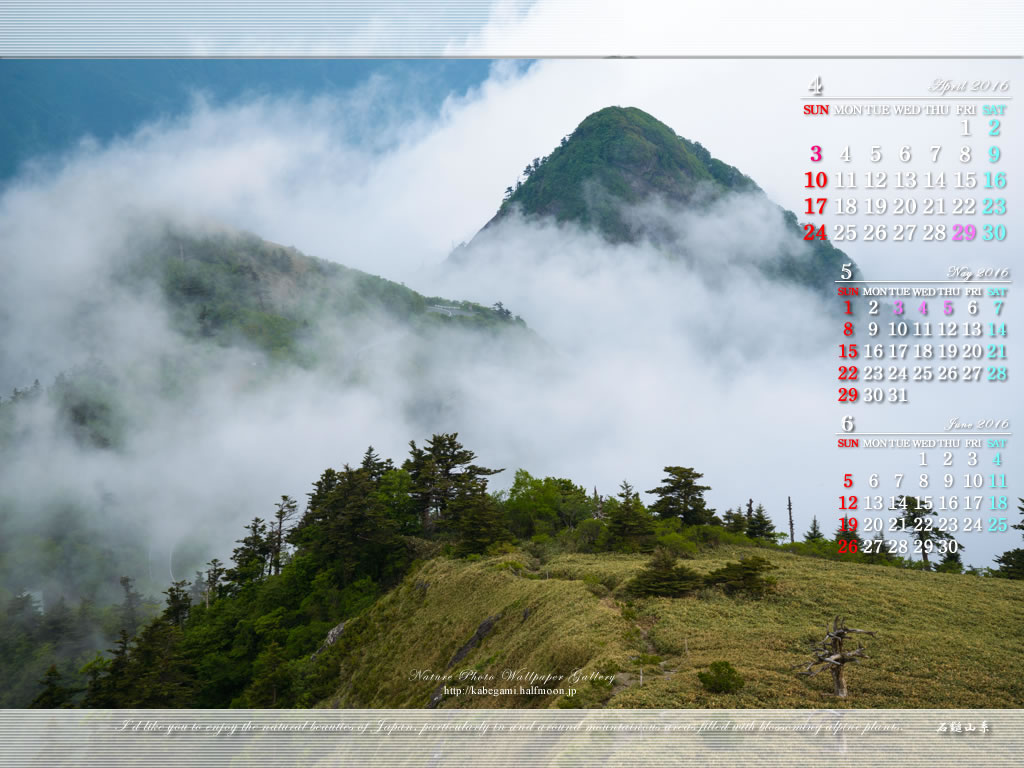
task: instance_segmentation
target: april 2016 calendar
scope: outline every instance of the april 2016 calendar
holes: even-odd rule
[[[1019,59],[555,59],[0,61],[0,94],[14,106],[0,166],[0,320],[0,592],[9,620],[0,631],[0,700],[5,708],[135,710],[104,731],[114,745],[158,734],[185,747],[270,731],[295,748],[374,732],[410,749],[416,739],[537,732],[537,723],[571,736],[577,714],[612,730],[700,738],[784,738],[827,733],[810,751],[847,749],[846,730],[890,756],[945,746],[1010,755],[1008,713],[1024,701],[1017,670],[1024,525],[1014,429],[1021,418],[1013,335],[1021,321],[1016,294]],[[821,720],[834,709],[880,713],[874,722]],[[247,711],[246,720],[203,721],[198,710]],[[764,715],[748,728],[741,709]]]

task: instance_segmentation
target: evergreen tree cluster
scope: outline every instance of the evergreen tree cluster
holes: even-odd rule
[[[501,470],[488,468],[452,434],[435,434],[422,445],[410,441],[408,457],[399,465],[368,448],[358,465],[325,469],[313,484],[302,511],[297,500],[283,495],[266,517],[253,517],[236,543],[228,563],[212,558],[191,582],[175,580],[163,593],[163,607],[141,596],[130,576],[121,578],[122,602],[100,610],[86,600],[74,611],[61,600],[47,600],[45,613],[27,591],[4,595],[7,619],[0,626],[0,658],[10,679],[7,706],[170,707],[310,707],[332,692],[338,668],[321,646],[329,631],[368,608],[382,593],[398,583],[416,559],[441,554],[460,558],[494,552],[518,541],[540,557],[545,547],[580,552],[652,552],[651,561],[628,586],[633,595],[679,597],[710,587],[761,598],[773,589],[770,562],[755,556],[731,562],[703,577],[677,560],[721,543],[775,547],[779,536],[763,506],[751,500],[719,517],[706,504],[701,474],[688,467],[668,466],[648,508],[628,480],[621,483],[618,494],[606,497],[563,478],[537,478],[519,469],[508,492],[490,493],[488,479]],[[803,544],[786,544],[785,548],[835,549],[814,519]],[[862,561],[907,567],[908,562],[892,556],[870,555]],[[958,555],[948,553],[938,570],[962,571]],[[925,514],[914,501],[908,501],[908,514]],[[105,654],[95,653],[98,642],[113,644]]]
[[[283,495],[270,520],[253,517],[227,565],[213,558],[191,584],[180,580],[167,587],[163,612],[135,633],[140,598],[125,578],[124,627],[108,656],[98,655],[80,671],[87,681],[78,704],[91,707],[272,707],[310,705],[326,694],[332,678],[308,660],[330,628],[368,606],[382,592],[399,581],[413,559],[417,541],[434,538],[458,555],[482,552],[495,543],[511,539],[498,502],[487,490],[487,478],[499,471],[476,464],[474,454],[459,443],[456,434],[438,434],[421,447],[411,442],[409,458],[399,467],[369,447],[359,465],[325,470],[314,484],[301,517],[295,500]],[[55,668],[44,675],[39,702],[70,702],[77,692],[66,685]]]
[[[164,592],[164,606],[154,617],[129,577],[122,578],[124,598],[116,613],[117,630],[107,654],[79,655],[78,666],[50,664],[35,671],[37,705],[108,707],[202,707],[311,705],[328,693],[332,681],[327,653],[309,661],[330,629],[369,606],[382,592],[398,582],[424,547],[438,547],[454,556],[478,555],[518,539],[539,541],[556,537],[572,546],[595,551],[649,552],[656,546],[659,526],[703,526],[720,523],[704,502],[700,474],[688,468],[667,467],[665,484],[651,492],[658,498],[649,510],[633,487],[624,480],[616,497],[593,495],[565,478],[535,478],[521,469],[507,493],[489,493],[488,478],[501,470],[484,467],[454,434],[434,434],[423,446],[411,441],[408,457],[399,465],[368,448],[359,465],[325,470],[313,485],[301,515],[296,500],[283,495],[270,516],[252,518],[226,564],[215,558],[191,582],[175,581]],[[686,592],[689,575],[681,568],[674,572],[675,587],[664,581],[652,588]]]
[[[751,539],[776,542],[780,534],[776,532],[775,525],[765,510],[763,504],[758,504],[755,508],[753,499],[749,499],[744,512],[743,505],[739,505],[734,509],[729,509],[724,513],[722,523],[727,531],[744,535]]]

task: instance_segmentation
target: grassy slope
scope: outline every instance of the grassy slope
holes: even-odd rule
[[[1024,685],[1018,677],[1024,584],[1004,580],[903,570],[806,558],[786,553],[757,550],[777,564],[778,594],[763,601],[727,597],[716,591],[681,599],[625,600],[620,587],[647,562],[641,556],[563,555],[520,572],[508,563],[529,564],[526,554],[503,555],[472,563],[442,559],[429,561],[367,614],[349,624],[334,651],[342,658],[340,689],[323,705],[346,707],[424,707],[438,683],[407,679],[413,669],[429,669],[439,674],[487,617],[502,614],[491,633],[449,672],[472,668],[497,676],[491,686],[502,685],[499,675],[506,667],[565,674],[575,670],[617,672],[613,688],[583,683],[574,702],[555,696],[446,698],[441,707],[549,707],[792,708],[837,706],[828,672],[808,678],[790,668],[810,657],[805,648],[824,636],[824,622],[841,613],[851,626],[879,633],[864,640],[870,660],[848,669],[850,696],[843,707],[907,708],[1021,707],[1024,703]],[[730,660],[747,682],[736,694],[708,694],[695,675],[715,660]],[[723,547],[687,563],[703,574],[750,551]],[[594,580],[614,588],[605,596]]]

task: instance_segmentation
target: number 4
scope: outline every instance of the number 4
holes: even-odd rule
[[[811,83],[808,89],[813,95],[818,96],[822,96],[823,87],[821,77],[817,76]]]

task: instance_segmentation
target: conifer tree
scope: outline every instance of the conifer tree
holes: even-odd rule
[[[438,529],[459,532],[458,509],[450,509],[452,502],[462,496],[473,495],[476,479],[499,473],[502,469],[490,469],[475,464],[476,455],[457,441],[458,433],[434,434],[423,449],[417,447],[414,441],[410,441],[410,457],[403,465],[412,478],[411,494],[422,523],[423,532],[429,534]]]
[[[376,581],[388,579],[404,566],[405,547],[397,532],[397,522],[389,517],[381,494],[372,478],[372,469],[360,467],[354,470],[346,464],[341,472],[329,471],[330,483],[321,483],[311,498],[310,505],[301,521],[289,535],[289,539],[298,545],[303,552],[310,555],[318,568],[330,574],[340,588],[366,576]]]
[[[707,508],[703,494],[711,488],[697,483],[704,475],[689,467],[667,466],[663,468],[667,476],[662,481],[662,485],[646,492],[656,495],[658,498],[651,507],[652,512],[662,518],[680,518],[684,525],[711,524],[715,510]]]
[[[937,572],[960,574],[964,571],[961,555],[959,551],[951,551],[947,550],[943,555],[941,561],[936,567]]]
[[[650,551],[653,547],[654,522],[631,485],[625,480],[621,483],[619,496],[620,503],[609,510],[608,526],[613,546],[628,551]]]
[[[30,704],[30,708],[56,709],[70,706],[72,697],[76,691],[61,685],[62,677],[58,671],[56,665],[51,665],[40,682],[43,689]]]
[[[134,590],[134,580],[127,576],[122,576],[119,581],[124,591],[124,596],[120,610],[120,622],[122,630],[126,630],[129,636],[134,635],[138,628],[141,621],[140,611],[142,602],[142,595]]]
[[[75,632],[75,624],[72,612],[68,607],[62,594],[57,600],[50,603],[43,614],[40,624],[42,635],[46,642],[59,645],[70,640]]]
[[[221,561],[216,558],[214,558],[206,564],[208,567],[205,573],[205,582],[204,597],[208,608],[210,602],[222,595],[223,590],[221,582],[226,573],[226,569]]]
[[[724,514],[724,526],[728,532],[744,534],[747,528],[747,519],[740,507],[738,507],[734,510],[729,508]]]
[[[851,553],[861,553],[864,543],[862,538],[857,530],[843,530],[843,524],[840,523],[835,532],[832,540],[837,544],[837,550],[844,554]],[[845,542],[845,547],[840,545]]]
[[[371,445],[367,448],[360,465],[362,469],[366,470],[370,480],[375,483],[380,480],[384,473],[394,469],[394,465],[391,459],[382,460]]]
[[[292,685],[292,678],[283,649],[277,641],[273,641],[259,655],[253,665],[253,681],[246,693],[246,703],[248,707],[269,708],[283,706],[283,700],[289,695]]]
[[[749,519],[747,527],[746,534],[749,538],[760,539],[775,541],[775,526],[771,519],[765,512],[763,505],[758,504]]]
[[[194,579],[191,585],[189,593],[191,604],[194,605],[205,604],[208,608],[206,587],[204,573],[196,570]]]
[[[263,519],[256,517],[244,528],[250,534],[235,543],[242,545],[233,550],[232,560],[235,566],[226,573],[227,578],[232,582],[236,590],[254,582],[261,580],[268,572],[271,549],[267,526]]]
[[[593,518],[599,520],[604,520],[608,517],[605,508],[605,498],[598,493],[596,486],[595,485],[591,499],[591,503],[593,510]]]
[[[1019,522],[1011,526],[1014,529],[1024,531],[1024,498],[1019,498],[1018,510],[1022,516]]]
[[[180,650],[182,630],[162,616],[147,624],[139,634],[129,655],[125,687],[119,707],[144,708],[180,708],[188,706],[192,702],[193,684],[191,671]]]
[[[824,540],[825,536],[821,530],[815,515],[812,519],[812,523],[810,528],[804,536],[804,541],[810,543]]]
[[[83,704],[87,708],[117,708],[125,706],[125,694],[128,683],[128,670],[130,637],[125,630],[121,628],[116,647],[108,651],[113,655],[109,660],[103,658],[98,652],[95,659],[84,667],[82,671],[88,676],[89,680]]]
[[[181,627],[188,617],[191,605],[191,597],[187,589],[189,583],[184,580],[174,582],[163,594],[167,596],[167,606],[162,615],[164,619],[174,626]]]
[[[270,550],[270,567],[273,575],[280,574],[287,532],[286,523],[297,514],[297,502],[289,496],[282,494],[281,501],[276,505],[275,518],[268,542]],[[372,451],[372,447],[367,452],[368,457]],[[364,467],[368,458],[364,457]],[[372,465],[372,471],[376,471],[376,467]]]
[[[993,572],[997,577],[1019,580],[1024,579],[1024,549],[1018,548],[1004,552],[994,560],[1000,567]],[[1024,531],[1024,498],[1019,498],[1018,510],[1022,513],[1022,520],[1010,527]]]
[[[994,560],[1000,567],[993,574],[998,577],[1016,580],[1024,580],[1024,549],[1019,548],[1007,551]]]
[[[411,496],[412,480],[408,472],[401,468],[394,468],[384,472],[376,486],[376,495],[383,506],[388,517],[396,524],[398,533],[413,536],[421,533],[421,521],[413,500]]]
[[[459,542],[455,552],[459,555],[484,553],[491,544],[511,539],[500,510],[494,500],[486,491],[486,480],[482,479],[477,479],[470,492],[460,496],[453,502],[452,509],[457,515],[459,522]]]

